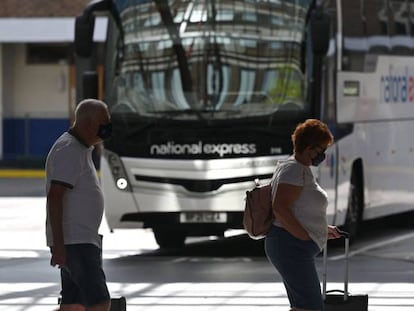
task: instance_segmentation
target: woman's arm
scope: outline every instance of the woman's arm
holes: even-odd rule
[[[299,222],[294,215],[292,210],[293,202],[297,200],[299,197],[303,188],[302,186],[297,186],[289,184],[283,183],[278,184],[277,189],[273,203],[273,208],[274,214],[277,220],[281,223],[284,228],[297,238],[303,240],[309,240],[311,239],[307,232]]]

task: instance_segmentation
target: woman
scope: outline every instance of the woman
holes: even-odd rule
[[[327,193],[319,186],[311,172],[310,165],[317,166],[325,159],[325,151],[333,142],[333,137],[325,123],[315,119],[309,119],[297,126],[292,136],[292,140],[294,147],[294,154],[286,160],[279,161],[272,179],[273,208],[275,219],[272,227],[265,240],[265,250],[268,258],[282,276],[291,307],[291,311],[307,310],[323,310],[323,303],[321,294],[320,283],[316,269],[314,259],[325,246],[327,239],[339,238],[340,235],[335,226],[328,226],[326,217]]]

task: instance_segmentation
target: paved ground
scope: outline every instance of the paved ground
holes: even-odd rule
[[[114,297],[122,295],[128,297],[128,311],[148,310],[155,311],[219,311],[288,310],[286,295],[282,283],[264,257],[250,255],[249,251],[240,250],[245,243],[224,242],[223,246],[207,242],[195,244],[184,251],[165,253],[159,251],[150,231],[146,230],[121,230],[111,234],[104,224],[100,230],[106,235],[104,252],[105,264],[111,293]],[[43,226],[45,197],[2,197],[0,201],[1,228],[0,255],[0,310],[15,311],[31,311],[50,310],[54,308],[59,290],[58,270],[48,267],[49,254],[44,244]],[[374,231],[372,237],[352,246],[351,270],[349,290],[354,294],[361,293],[369,293],[370,311],[403,311],[414,310],[414,267],[413,254],[414,234],[413,230],[406,229],[402,231],[394,230],[390,233],[380,234]],[[341,248],[334,246],[329,263],[329,288],[333,289],[342,288],[343,261],[341,257]],[[239,248],[237,256],[229,256],[225,249],[229,244]],[[321,259],[318,264],[321,269]]]
[[[113,296],[126,295],[128,302],[128,311],[148,310],[153,311],[248,311],[288,311],[287,300],[282,283],[264,257],[251,249],[253,244],[242,240],[236,243],[229,238],[223,244],[210,242],[195,243],[181,251],[163,252],[158,250],[150,230],[119,230],[111,234],[104,223],[100,231],[105,234],[104,263],[108,278],[110,291]],[[58,270],[48,267],[49,253],[45,245],[43,229],[45,208],[44,183],[41,171],[37,171],[38,176],[0,177],[0,297],[0,311],[30,311],[53,310],[59,290]],[[414,228],[399,218],[398,225],[385,229],[368,230],[359,242],[352,245],[351,269],[349,290],[354,294],[369,293],[369,311],[414,311]],[[330,255],[328,279],[330,289],[342,288],[343,259],[341,247],[334,247]],[[317,264],[321,271],[321,259]]]

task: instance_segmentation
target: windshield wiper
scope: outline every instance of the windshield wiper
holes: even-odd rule
[[[156,0],[155,3],[161,18],[167,30],[171,40],[173,43],[173,51],[175,52],[179,70],[184,94],[192,94],[193,84],[185,50],[183,46],[181,38],[178,30],[176,25],[175,25],[168,0]],[[192,103],[192,99],[186,95],[187,102]]]

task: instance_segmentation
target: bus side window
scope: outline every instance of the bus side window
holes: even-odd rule
[[[346,71],[362,71],[364,63],[364,56],[366,52],[366,38],[364,29],[365,27],[363,20],[363,4],[364,0],[350,0],[342,7],[343,11],[343,54],[342,69]],[[377,0],[369,0],[373,2]]]
[[[374,54],[389,54],[390,50],[390,42],[389,38],[390,30],[389,11],[388,0],[364,0],[364,9],[366,20],[366,31],[368,46],[368,52]]]
[[[412,12],[410,6],[412,1],[402,0],[390,0],[389,2],[391,23],[391,45],[393,54],[400,55],[412,55],[411,41],[410,36],[411,27],[410,23]]]

